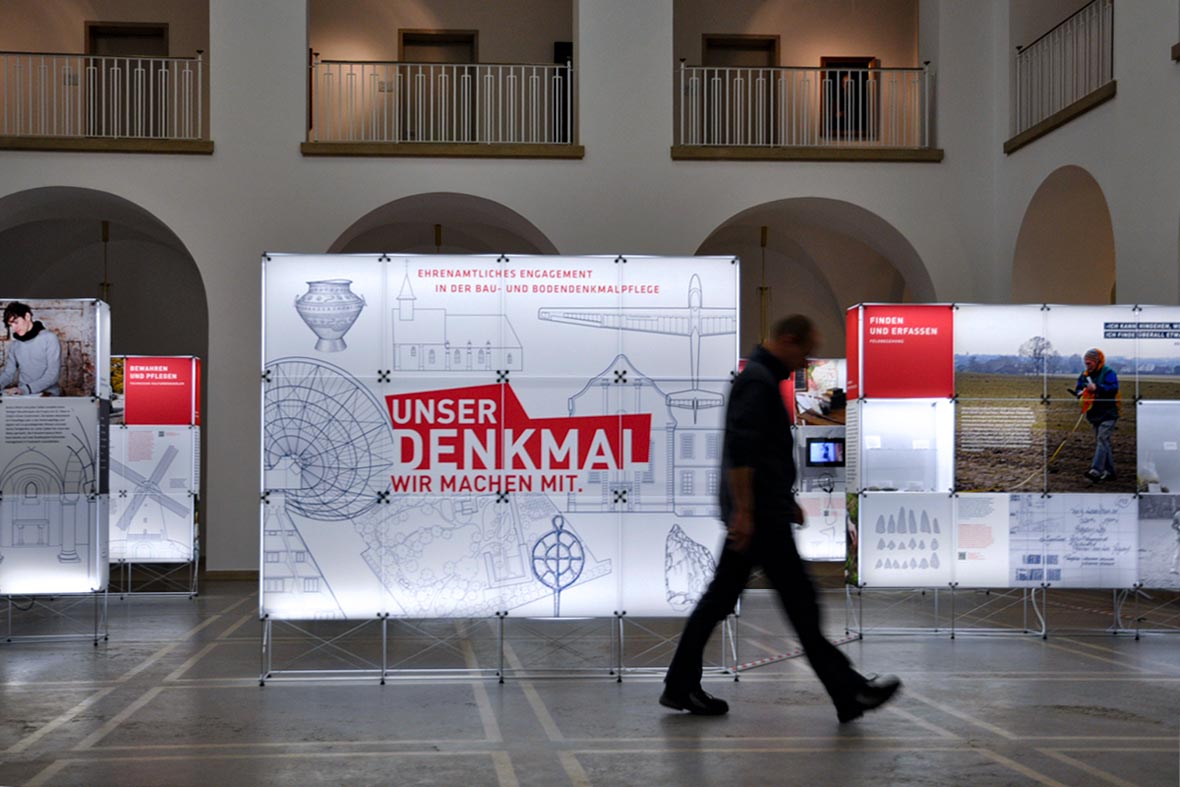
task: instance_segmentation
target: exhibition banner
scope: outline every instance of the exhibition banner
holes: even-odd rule
[[[105,589],[108,579],[107,530],[106,401],[84,397],[0,396],[0,595],[29,595],[90,592]]]
[[[1139,401],[1136,407],[1138,423],[1137,457],[1138,477],[1138,492],[1143,493],[1180,493],[1180,401]]]
[[[78,396],[110,399],[109,308],[103,301],[76,299],[52,299],[0,298],[3,308],[12,304],[26,313],[9,326],[0,326],[0,394],[7,396]]]
[[[711,576],[721,539],[717,503],[725,394],[737,363],[737,267],[731,258],[267,255],[264,259],[261,612],[277,619],[470,616],[677,615],[690,610]]]
[[[952,397],[954,393],[953,350],[953,308],[948,305],[901,305],[871,304],[862,306],[861,323],[863,346],[860,359],[859,396],[865,398],[913,398]]]
[[[108,580],[106,520],[108,500],[107,422],[109,410],[109,311],[105,302],[90,300],[4,298],[0,302],[18,312],[0,340],[0,595],[25,594],[84,593],[105,589]]]
[[[846,328],[845,338],[846,344],[847,380],[847,397],[849,401],[860,398],[861,394],[861,346],[863,339],[861,326],[862,308],[855,306],[848,309],[845,316]]]
[[[1140,306],[1137,312],[1137,320],[1134,326],[1136,347],[1135,351],[1137,396],[1145,400],[1180,400],[1180,306]]]
[[[179,357],[157,356],[123,356],[123,422],[129,425],[193,425],[199,423],[199,360],[190,356]]]
[[[1138,581],[1143,587],[1154,588],[1180,589],[1180,494],[1152,494],[1140,495],[1138,501]]]
[[[793,530],[797,551],[804,560],[830,562],[844,560],[846,555],[846,529],[847,515],[844,491],[818,491],[814,492],[802,492],[797,495],[798,502],[805,515],[805,522],[802,527],[795,526]]]
[[[1000,400],[1011,399],[1040,401],[1046,392],[1045,376],[1048,371],[1078,370],[1062,358],[1046,337],[1046,308],[1041,305],[993,305],[963,304],[954,308],[954,358],[955,392],[960,400]]]
[[[952,583],[962,586],[1051,587],[1176,587],[1180,585],[1180,387],[1180,306],[960,305],[953,306],[953,398],[941,399],[874,389],[870,370],[892,370],[896,378],[911,379],[901,344],[890,332],[894,326],[930,339],[943,331],[904,310],[923,307],[867,305],[850,310],[848,348],[861,350],[862,398],[848,411],[846,476],[850,533],[858,547],[849,576],[868,585],[893,586]],[[908,528],[912,511],[920,535],[924,530],[922,515],[950,524],[951,561],[934,554],[896,555],[903,541],[887,538]],[[943,369],[950,352],[932,348],[922,361],[927,367]],[[953,489],[949,504],[929,494]],[[856,364],[849,365],[850,390]]]
[[[953,578],[951,527],[954,498],[947,494],[896,494],[866,493],[860,501],[860,578],[863,585],[879,587],[915,587],[946,586]]]
[[[1047,488],[1050,492],[1093,492],[1093,481],[1085,475],[1094,462],[1098,426],[1104,420],[1109,421],[1114,476],[1103,480],[1102,491],[1134,494],[1137,487],[1135,475],[1137,419],[1135,370],[1136,366],[1138,310],[1132,306],[1073,306],[1051,305],[1047,307],[1045,336],[1051,351],[1046,357],[1048,398],[1046,440],[1054,460],[1048,463]],[[1086,354],[1097,350],[1101,361],[1092,372],[1086,364]],[[1103,384],[1103,388],[1092,394],[1084,388],[1090,381]]]
[[[199,486],[199,428],[194,426],[144,425],[113,425],[110,430],[111,499],[109,517],[110,557],[113,561],[173,563],[186,563],[194,560],[196,503]]]

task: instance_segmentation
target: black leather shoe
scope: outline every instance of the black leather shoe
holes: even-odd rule
[[[712,716],[725,715],[728,711],[728,703],[707,693],[702,688],[698,687],[685,692],[678,692],[666,687],[659,699],[660,705],[676,710],[683,710],[695,715]]]
[[[891,699],[901,686],[901,681],[897,676],[891,675],[877,676],[867,680],[855,693],[848,704],[838,707],[838,718],[840,723],[848,723],[863,716],[865,711],[872,710],[882,705]]]

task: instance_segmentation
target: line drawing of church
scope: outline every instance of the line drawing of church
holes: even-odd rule
[[[79,576],[85,575],[95,590],[101,583],[107,555],[97,519],[101,512],[105,517],[105,505],[100,505],[96,475],[98,459],[86,434],[86,425],[76,415],[64,442],[57,444],[52,452],[29,445],[19,450],[0,470],[0,577],[8,570],[37,569],[44,570],[50,565],[75,566]],[[97,555],[95,546],[103,551]]]
[[[425,371],[460,372],[505,370],[518,371],[523,369],[523,345],[506,314],[454,314],[443,308],[416,308],[416,299],[411,284],[407,266],[397,300],[397,307],[392,310],[393,369],[401,371]]]

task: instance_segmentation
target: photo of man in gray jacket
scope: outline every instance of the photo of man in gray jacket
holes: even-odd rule
[[[58,337],[40,322],[33,319],[32,311],[29,305],[13,300],[4,308],[3,319],[11,337],[8,343],[3,368],[0,372],[0,389],[6,395],[29,395],[60,396],[62,392],[59,382],[61,359],[61,349]]]

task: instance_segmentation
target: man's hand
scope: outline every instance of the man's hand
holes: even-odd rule
[[[738,508],[733,513],[727,526],[728,533],[727,539],[734,550],[738,552],[744,552],[750,546],[754,530],[754,523],[752,513],[749,509]]]
[[[4,395],[21,395],[22,392],[19,386],[12,386],[4,390]]]

